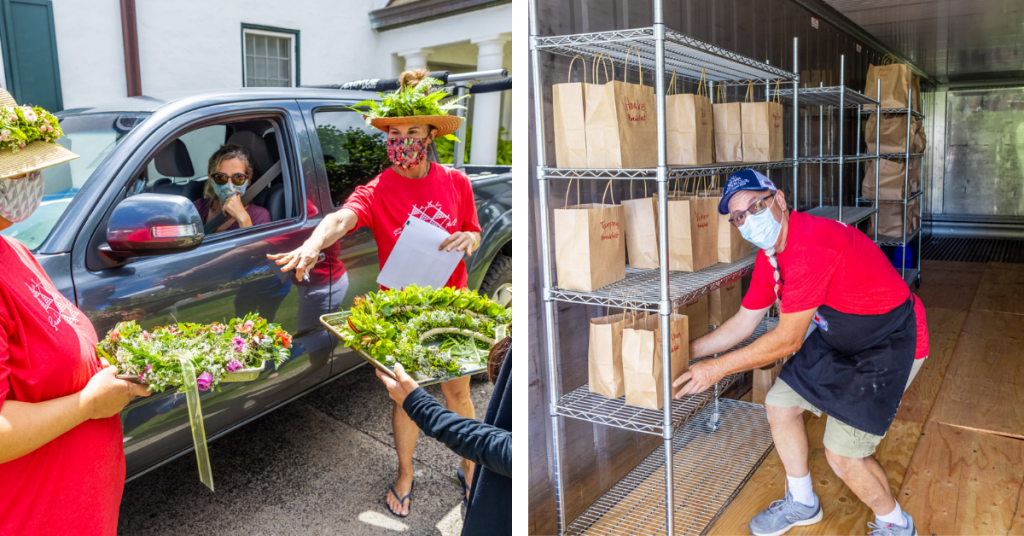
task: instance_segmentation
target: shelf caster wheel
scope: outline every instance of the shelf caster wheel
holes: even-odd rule
[[[915,287],[919,289],[921,286],[922,279],[920,274],[919,273],[915,279]]]

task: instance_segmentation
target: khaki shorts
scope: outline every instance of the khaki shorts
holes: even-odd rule
[[[884,436],[874,435],[854,428],[833,418],[829,418],[826,423],[826,427],[824,435],[824,445],[829,451],[842,456],[852,458],[863,458],[872,455]],[[766,395],[765,404],[781,408],[798,407],[811,412],[820,417],[823,412],[808,402],[780,378]],[[910,385],[922,366],[924,359],[914,360],[905,391]]]

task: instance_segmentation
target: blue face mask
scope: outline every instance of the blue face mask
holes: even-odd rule
[[[768,249],[773,248],[781,232],[781,223],[775,219],[771,212],[771,208],[774,203],[774,199],[769,207],[758,214],[746,216],[744,223],[738,228],[744,239],[752,243],[762,249]]]
[[[247,189],[248,183],[238,186],[235,185],[229,181],[223,185],[219,185],[211,179],[215,192],[222,202],[226,202],[231,196],[237,193],[241,197]]]

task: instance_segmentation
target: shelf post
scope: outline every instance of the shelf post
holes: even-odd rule
[[[663,396],[663,433],[665,464],[665,482],[666,534],[670,535],[674,534],[674,509],[672,432],[671,405],[672,400],[671,353],[671,343],[670,322],[671,306],[669,290],[667,203],[668,191],[668,178],[666,138],[665,35],[663,0],[653,0],[653,25],[655,41],[655,59],[656,77],[655,86],[658,165],[657,169],[659,220],[659,254],[660,290],[659,309],[661,332],[661,345]]]
[[[555,490],[556,523],[558,534],[564,534],[566,521],[565,516],[564,486],[562,480],[562,469],[560,431],[560,418],[555,414],[554,407],[559,395],[559,382],[554,303],[551,298],[552,276],[549,211],[549,183],[545,175],[546,160],[545,155],[545,125],[543,107],[543,79],[536,41],[538,34],[538,17],[536,0],[529,0],[530,22],[529,48],[534,79],[533,87],[536,152],[536,176],[539,188],[540,231],[544,312],[546,350],[548,355],[547,370],[550,407],[549,411],[552,441],[552,452],[551,465]]]
[[[910,165],[912,121],[913,117],[912,112],[912,96],[913,92],[912,88],[908,88],[907,122],[906,151],[906,155],[904,164],[905,170],[905,178],[903,202],[902,241],[901,239],[902,248],[900,265],[901,269],[901,275],[905,280],[906,274],[906,259],[907,237],[909,198],[911,193],[909,190],[909,167]]]
[[[845,66],[845,55],[840,55],[840,76],[839,109],[839,116],[838,123],[839,129],[838,152],[838,221],[843,222],[843,176],[844,152],[844,138],[845,86],[844,68]]]
[[[793,129],[792,138],[793,178],[793,205],[790,210],[798,210],[798,194],[799,160],[798,140],[799,122],[799,91],[798,38],[793,37],[793,70],[795,77],[793,83]]]
[[[877,243],[878,239],[879,217],[879,183],[880,155],[880,127],[881,117],[880,78],[876,80],[876,105],[875,109],[876,127],[876,154],[875,177],[875,196],[874,203],[875,211],[874,218],[875,222],[874,229],[874,239]]]

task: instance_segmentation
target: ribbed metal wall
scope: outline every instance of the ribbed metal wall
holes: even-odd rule
[[[855,39],[821,19],[816,30],[811,23],[812,12],[803,6],[813,3],[805,0],[702,0],[665,1],[666,24],[673,29],[785,69],[792,69],[792,37],[800,38],[800,70],[823,70],[834,85],[839,81],[839,54],[846,54],[846,79],[849,86],[862,91],[868,64],[885,54],[863,44],[859,53]],[[550,534],[556,531],[550,462],[549,402],[547,395],[540,290],[536,186],[533,173],[536,162],[532,135],[536,126],[531,112],[530,169],[531,210],[530,215],[531,249],[530,253],[529,398],[530,425],[529,434],[530,528],[532,534]],[[660,438],[565,419],[562,431],[566,509],[567,519],[573,519],[660,443]],[[651,0],[539,0],[540,34],[545,35],[572,34],[652,25]],[[564,305],[557,307],[562,393],[580,386],[587,380],[588,317],[600,315],[602,311]],[[545,109],[550,117],[551,81],[566,80],[568,59],[546,55],[541,57],[545,88]],[[818,168],[807,166],[801,170],[801,206],[817,201]],[[813,118],[804,118],[802,128],[814,127],[814,136],[801,136],[801,153],[817,154],[817,128]],[[582,185],[583,203],[598,196],[604,186],[591,181]],[[552,206],[561,206],[567,184],[552,180]],[[552,124],[545,124],[548,157],[553,164]],[[856,124],[850,124],[846,137],[850,142],[846,153],[855,151]],[[780,185],[791,185],[791,173],[787,169],[778,176]],[[736,90],[727,98],[732,101],[742,99],[741,90]],[[626,187],[641,188],[634,184],[619,189],[617,199],[626,193]],[[847,202],[852,201],[853,188],[847,188]],[[855,166],[847,166],[851,182]],[[693,92],[692,86],[682,91]]]

